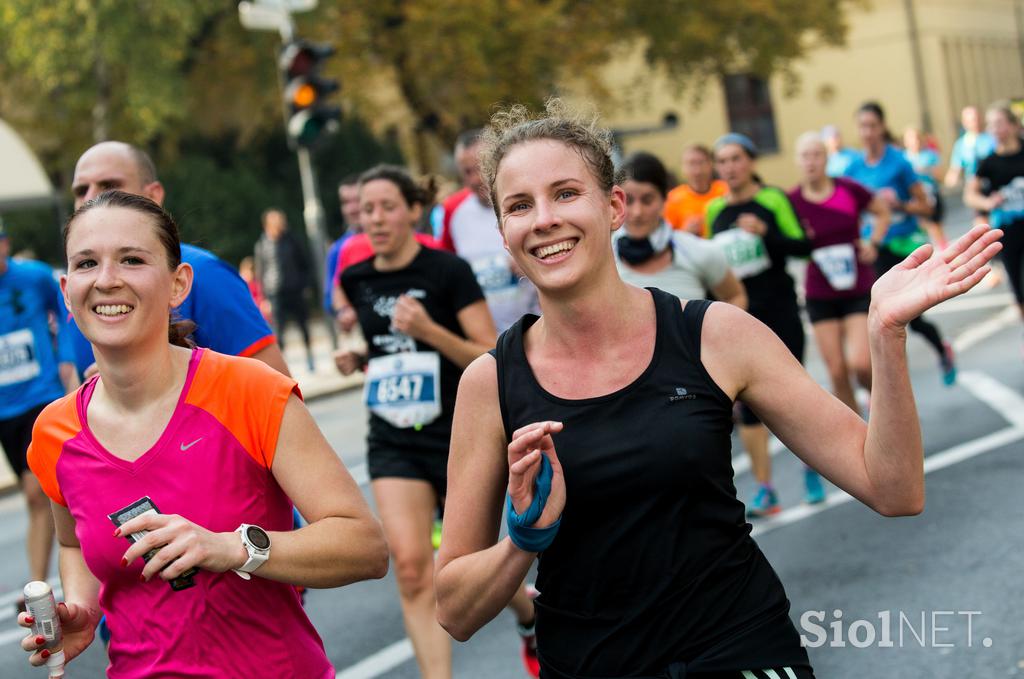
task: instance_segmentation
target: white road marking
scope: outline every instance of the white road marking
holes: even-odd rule
[[[953,347],[957,352],[961,352],[978,343],[1006,327],[1019,321],[1020,316],[1019,311],[1015,306],[1011,306],[986,320],[973,325],[958,336],[953,343]]]
[[[1012,425],[1018,428],[1024,429],[1024,396],[1013,389],[984,373],[973,371],[963,371],[957,378],[958,384],[968,390],[971,394],[997,412]]]
[[[1012,293],[1005,293],[995,293],[980,295],[963,295],[946,301],[931,309],[926,313],[933,315],[948,313],[952,313],[991,307],[1006,307],[1016,304]]]
[[[406,638],[390,645],[359,662],[337,673],[336,679],[371,679],[379,676],[391,669],[406,662],[414,657],[414,652],[410,640]]]
[[[1003,429],[993,433],[952,447],[944,451],[927,456],[924,461],[924,474],[928,474],[977,456],[1006,446],[1024,438],[1024,428],[1014,426]],[[843,491],[837,491],[827,495],[826,502],[815,505],[800,505],[785,510],[769,518],[758,520],[752,531],[752,536],[758,536],[813,516],[833,507],[850,502],[855,499]]]

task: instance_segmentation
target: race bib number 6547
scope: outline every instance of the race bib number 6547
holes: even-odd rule
[[[369,361],[364,388],[364,400],[372,412],[397,428],[407,428],[432,423],[441,413],[440,390],[440,358],[437,352],[408,352],[376,357]]]

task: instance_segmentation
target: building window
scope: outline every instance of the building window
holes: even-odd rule
[[[762,153],[778,152],[778,143],[771,97],[767,81],[752,75],[726,75],[723,80],[730,131],[744,134],[751,138]]]

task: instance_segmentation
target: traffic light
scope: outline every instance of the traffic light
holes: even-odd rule
[[[332,132],[337,128],[341,108],[326,101],[327,96],[339,89],[338,81],[320,76],[321,64],[336,51],[330,44],[317,44],[302,40],[295,40],[285,45],[281,53],[279,64],[283,88],[287,136],[293,145],[310,147],[326,132]]]

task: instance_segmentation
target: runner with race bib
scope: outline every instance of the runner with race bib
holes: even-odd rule
[[[813,247],[805,284],[806,309],[812,325],[816,342],[829,373],[833,393],[854,411],[860,413],[851,382],[851,373],[863,389],[871,389],[871,370],[867,322],[871,287],[875,279],[871,265],[877,257],[877,248],[888,226],[889,214],[887,206],[861,185],[848,179],[827,177],[827,149],[818,132],[808,132],[797,139],[796,159],[801,172],[801,182],[788,193],[796,213],[807,230]],[[860,214],[865,211],[872,213],[876,223],[870,239],[860,239]]]
[[[706,221],[709,238],[722,248],[736,276],[742,280],[748,295],[749,313],[773,330],[797,359],[802,362],[805,340],[793,280],[786,270],[786,259],[791,256],[808,256],[812,248],[784,192],[777,188],[764,186],[755,172],[756,146],[747,136],[733,133],[722,137],[714,144],[716,165],[719,176],[729,185],[729,193],[711,202],[707,208]],[[777,495],[772,485],[771,461],[768,448],[769,432],[752,409],[740,403],[740,437],[751,460],[751,470],[758,483],[756,494],[748,506],[748,516],[757,517],[777,513],[780,509]]]
[[[451,677],[451,641],[435,618],[431,530],[435,509],[445,499],[449,441],[458,381],[465,366],[494,345],[496,333],[483,293],[469,264],[453,254],[421,246],[414,236],[415,225],[431,197],[401,167],[378,166],[359,177],[363,228],[374,248],[374,256],[343,270],[340,283],[346,297],[353,306],[369,348],[367,357],[348,350],[335,356],[340,370],[347,375],[366,365],[365,400],[371,415],[366,455],[374,495],[394,563],[406,630],[416,650],[421,676],[435,678]]]
[[[964,195],[965,203],[976,209],[990,212],[992,227],[1004,229],[1002,257],[1016,301],[1024,317],[1024,147],[1021,140],[1021,127],[1019,119],[1006,102],[999,102],[989,107],[986,118],[989,130],[995,138],[997,146],[994,153],[981,161],[976,176],[969,179],[966,185]]]

